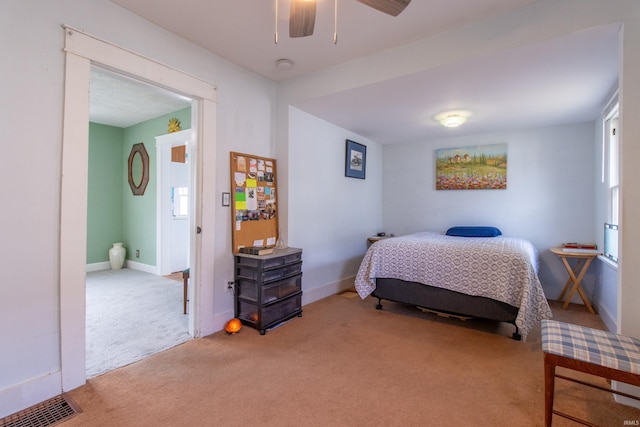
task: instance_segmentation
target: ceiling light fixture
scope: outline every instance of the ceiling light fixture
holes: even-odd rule
[[[293,66],[293,62],[289,59],[277,59],[276,64],[278,69],[284,71],[290,70]]]
[[[439,113],[433,117],[436,121],[440,122],[443,126],[448,127],[457,127],[465,123],[469,117],[473,116],[473,112],[466,110],[452,110]]]

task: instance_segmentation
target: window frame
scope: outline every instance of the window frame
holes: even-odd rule
[[[620,224],[620,151],[619,126],[619,105],[617,92],[608,105],[603,114],[603,132],[602,151],[603,155],[602,164],[602,183],[606,186],[607,196],[607,215],[603,231],[604,245],[603,252],[605,257],[611,261],[617,264],[618,260],[618,236]]]

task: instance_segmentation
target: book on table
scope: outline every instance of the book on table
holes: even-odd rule
[[[596,244],[586,243],[564,243],[562,247],[563,252],[572,253],[584,253],[595,254],[599,253],[598,249]]]
[[[240,253],[255,255],[265,255],[272,254],[274,250],[273,248],[261,247],[241,247],[239,250]]]
[[[597,245],[592,243],[577,243],[573,242],[571,243],[565,243],[563,244],[563,248],[572,249],[584,249],[595,250],[597,249]]]

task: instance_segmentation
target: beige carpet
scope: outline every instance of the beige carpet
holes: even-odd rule
[[[69,393],[84,412],[63,424],[69,426],[440,426],[543,426],[543,366],[539,327],[531,332],[527,342],[512,341],[512,325],[474,319],[466,321],[444,318],[402,305],[386,302],[382,311],[375,310],[375,299],[360,300],[345,294],[333,296],[303,307],[303,315],[261,336],[256,330],[245,328],[238,334],[217,333],[202,339],[195,339],[164,352],[90,380],[86,385]],[[640,420],[640,410],[616,404],[611,394],[558,380],[556,396],[557,409],[581,414],[593,422],[606,426],[623,426],[625,420]],[[552,307],[557,320],[603,328],[600,319],[576,305],[565,311],[553,302]],[[554,426],[573,425],[568,421],[554,416]]]
[[[129,364],[177,345],[191,339],[188,332],[188,316],[183,314],[183,287],[182,283],[148,273],[127,268],[116,270],[103,270],[86,273],[86,375],[90,378]]]

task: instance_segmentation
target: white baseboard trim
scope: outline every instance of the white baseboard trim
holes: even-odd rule
[[[302,301],[303,306],[341,292],[354,287],[355,275],[337,282],[332,283],[310,290],[303,290]],[[196,337],[203,337],[219,331],[223,330],[226,322],[234,317],[234,310],[229,310],[222,313],[219,313],[214,316],[211,327],[206,330],[196,331]]]
[[[624,383],[617,381],[612,381],[612,389],[621,392],[634,396],[640,397],[640,387]],[[615,394],[614,395],[614,400],[619,403],[622,404],[640,409],[640,401],[639,401]],[[638,425],[636,424],[629,424],[632,425]]]
[[[341,292],[351,288],[354,286],[355,276],[351,276],[342,280],[324,285],[320,287],[309,290],[303,290],[302,303],[303,306]],[[303,286],[304,288],[304,281]]]
[[[92,272],[111,269],[110,268],[110,264],[107,260],[106,262],[102,262],[89,264],[86,264],[86,268],[85,271],[88,272]]]
[[[157,266],[145,264],[129,260],[128,259],[125,263],[124,267],[129,268],[135,270],[141,271],[160,276],[161,275],[158,267]]]
[[[616,320],[611,315],[605,307],[600,304],[597,308],[597,312],[600,317],[610,332],[617,333],[618,328]]]
[[[135,270],[141,271],[156,275],[160,275],[158,267],[129,260],[125,260],[123,268],[129,268]],[[91,264],[86,264],[86,272],[91,272],[104,270],[108,270],[112,267],[108,261],[106,262],[93,263]]]
[[[61,375],[60,370],[0,391],[0,419],[11,415],[56,396],[62,394]]]
[[[225,326],[227,321],[228,321],[234,317],[234,310],[229,310],[215,315],[214,315],[211,327],[206,330],[201,330],[197,336],[198,337],[203,337],[214,333],[223,330]]]

